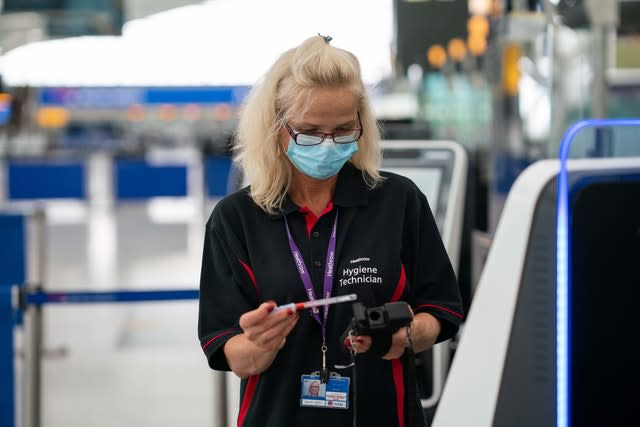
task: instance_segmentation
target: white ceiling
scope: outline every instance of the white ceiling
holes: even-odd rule
[[[36,42],[13,49],[0,58],[0,72],[9,86],[70,86],[251,85],[262,75],[279,54],[318,33],[331,35],[334,39],[332,44],[352,51],[360,58],[365,81],[372,84],[391,74],[392,0],[214,0],[177,8],[127,22],[120,37],[108,36],[89,36]]]

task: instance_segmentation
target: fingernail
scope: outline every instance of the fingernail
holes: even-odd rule
[[[348,349],[352,348],[351,347],[351,344],[349,339],[345,339],[343,342],[343,346]]]
[[[359,337],[354,340],[359,343],[363,343],[364,341],[364,339]]]
[[[267,311],[270,313],[274,310],[275,306],[276,305],[270,305],[267,307]]]
[[[287,312],[289,316],[290,314],[290,316],[296,313],[295,312],[295,311],[291,309],[288,309]]]

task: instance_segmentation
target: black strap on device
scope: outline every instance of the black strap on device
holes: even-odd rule
[[[382,358],[386,354],[388,353],[391,347],[392,343],[392,332],[386,331],[379,332],[373,333],[371,335],[372,342],[369,351],[378,356]]]
[[[416,378],[415,355],[413,351],[410,335],[410,331],[408,328],[407,332],[408,340],[408,344],[401,358],[403,369],[405,392],[404,408],[405,414],[405,427],[415,427],[416,423],[416,416],[418,409],[419,402],[417,397],[416,386]],[[353,388],[353,426],[356,427],[357,423],[357,406],[356,359],[356,354],[350,351],[351,355],[352,378]]]
[[[415,361],[415,355],[410,344],[406,349],[403,355],[404,362],[405,394],[405,427],[414,427],[416,422],[415,420],[418,402],[416,391],[416,383],[415,378],[416,374]]]
[[[405,427],[415,427],[418,408],[418,402],[416,382],[415,354],[414,356],[410,324],[413,314],[406,302],[395,302],[368,309],[361,303],[353,303],[354,316],[339,340],[344,343],[354,335],[361,334],[371,336],[372,342],[369,352],[382,358],[389,350],[392,343],[392,334],[402,327],[406,328],[407,338],[405,350],[401,358],[403,369],[405,391],[404,396]],[[356,354],[350,349],[351,357],[352,377],[353,383],[353,426],[357,424]]]

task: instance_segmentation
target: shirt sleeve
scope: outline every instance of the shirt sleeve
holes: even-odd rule
[[[239,323],[240,315],[259,306],[259,293],[244,247],[236,236],[233,223],[225,219],[225,215],[220,210],[214,209],[206,227],[202,258],[199,299],[198,334],[201,346],[207,358],[210,368],[217,370],[230,370],[223,349],[224,345],[229,338],[242,333]]]
[[[456,276],[441,238],[441,236],[425,195],[414,185],[407,199],[407,205],[402,255],[407,281],[407,298],[415,313],[426,312],[436,317],[440,321],[441,331],[435,342],[447,340],[456,334],[463,319],[462,301]]]

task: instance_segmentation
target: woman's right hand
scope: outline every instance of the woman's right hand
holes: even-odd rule
[[[285,345],[287,337],[296,324],[299,317],[295,310],[287,310],[272,312],[276,305],[273,301],[262,303],[258,308],[242,314],[239,323],[244,333],[230,338],[224,346],[224,352],[230,367],[235,374],[242,378],[262,373],[271,365],[279,350]]]
[[[299,317],[296,311],[291,309],[280,311],[273,313],[273,309],[277,306],[272,300],[261,304],[257,309],[247,312],[240,317],[239,323],[247,339],[252,343],[258,347],[268,351],[276,351],[282,348],[286,342],[286,338],[295,326]]]

